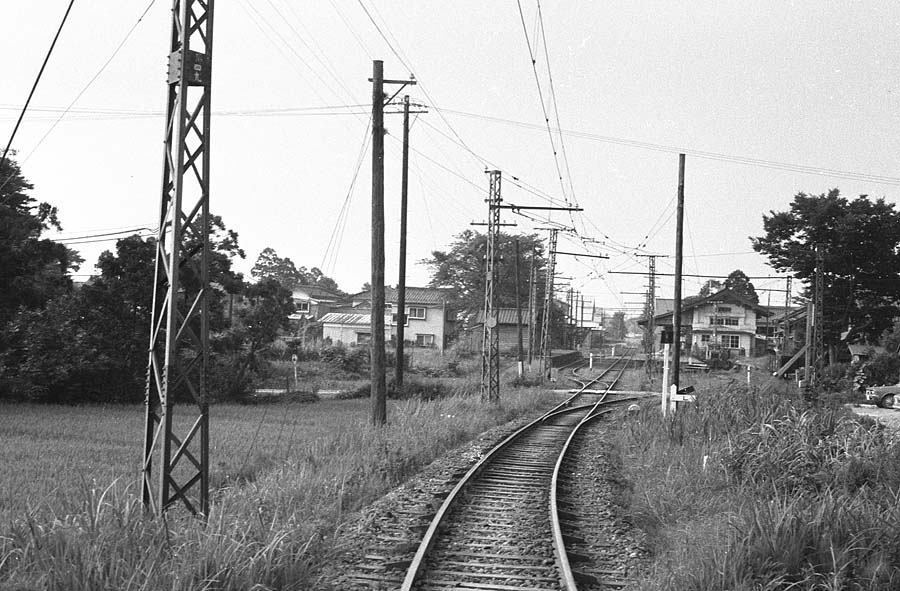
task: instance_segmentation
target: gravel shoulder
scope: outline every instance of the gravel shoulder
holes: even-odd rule
[[[894,409],[887,409],[879,408],[873,405],[860,404],[858,405],[850,405],[849,408],[856,414],[872,418],[889,429],[896,431],[900,430],[900,410]]]

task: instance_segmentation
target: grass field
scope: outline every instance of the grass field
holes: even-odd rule
[[[143,425],[143,406],[65,406],[0,405],[0,483],[0,588],[33,589],[313,589],[318,564],[327,559],[329,548],[347,513],[363,507],[448,450],[490,428],[546,407],[556,399],[535,389],[505,391],[500,405],[485,405],[476,397],[455,397],[427,402],[412,400],[388,403],[388,425],[380,430],[369,426],[369,400],[327,401],[304,405],[284,403],[251,406],[217,405],[211,409],[211,474],[213,505],[206,523],[170,510],[166,520],[152,519],[142,509],[138,481]]]
[[[57,513],[82,497],[84,488],[106,487],[116,479],[125,485],[139,483],[143,441],[144,405],[64,406],[22,404],[0,404],[0,447],[3,451],[0,467],[0,524],[29,510],[43,517]],[[211,409],[210,444],[211,483],[214,489],[237,479],[250,480],[261,470],[289,459],[301,448],[305,451],[338,430],[353,426],[361,427],[368,420],[369,400],[349,401],[324,401],[314,404],[242,405],[216,405]],[[175,406],[175,418],[182,432],[193,417],[191,408]],[[389,416],[398,411],[398,405],[389,401]]]

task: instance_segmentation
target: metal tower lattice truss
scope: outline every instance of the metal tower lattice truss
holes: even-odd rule
[[[158,515],[180,500],[191,513],[209,514],[209,430],[206,374],[208,358],[209,232],[210,219],[209,196],[210,99],[214,0],[174,0],[169,60],[164,163],[158,228],[148,370],[145,395],[146,411],[142,496],[145,505]],[[176,398],[193,412],[188,428],[177,434],[172,410]]]
[[[647,362],[646,367],[648,372],[652,375],[653,369],[655,341],[655,298],[656,276],[656,255],[638,255],[648,257],[648,285],[644,310],[647,323],[647,327],[644,342],[644,351],[647,356]]]
[[[488,222],[485,261],[484,321],[483,326],[481,392],[482,399],[494,402],[499,400],[499,332],[496,305],[496,292],[498,252],[497,244],[499,236],[501,193],[501,171],[489,171]]]
[[[808,378],[808,384],[813,390],[819,386],[825,362],[824,329],[824,248],[820,243],[815,246],[815,270],[812,327],[811,349],[809,358],[811,362],[810,374]]]
[[[551,370],[551,343],[550,332],[554,282],[557,246],[558,229],[549,229],[549,235],[548,254],[549,258],[546,272],[544,305],[542,323],[541,341],[542,376],[548,378]]]

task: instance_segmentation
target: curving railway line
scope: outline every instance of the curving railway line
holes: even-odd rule
[[[582,531],[582,526],[591,515],[590,503],[581,497],[570,458],[581,444],[580,434],[584,427],[629,398],[608,401],[606,392],[612,389],[627,367],[630,357],[624,355],[590,381],[581,381],[582,387],[565,401],[538,419],[515,432],[483,457],[451,490],[431,521],[411,562],[401,586],[402,591],[480,590],[513,591],[567,590],[622,587],[624,572],[615,560],[597,562],[597,546]],[[602,380],[606,387],[604,393],[586,392]],[[589,569],[578,569],[588,562]]]

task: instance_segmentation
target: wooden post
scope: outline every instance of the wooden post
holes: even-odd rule
[[[405,307],[406,272],[407,224],[408,186],[409,125],[409,95],[404,95],[403,137],[402,162],[401,203],[399,258],[398,300],[397,323],[397,336],[395,374],[395,386],[398,390],[403,386],[405,325],[406,320]]]
[[[523,342],[522,325],[522,311],[520,293],[520,245],[518,237],[515,241],[515,293],[517,321],[517,369],[519,378],[523,375],[524,371]]]
[[[370,395],[373,425],[380,426],[386,424],[386,396],[384,318],[385,293],[384,278],[384,132],[383,115],[384,100],[383,85],[383,61],[373,60],[373,105],[372,126],[373,130],[372,153],[371,266],[371,332],[370,351],[371,367],[370,371],[371,385]]]
[[[679,154],[679,169],[677,203],[676,230],[676,250],[673,325],[674,330],[672,382],[677,388],[679,381],[681,346],[682,285],[683,239],[684,189],[685,155]]]

